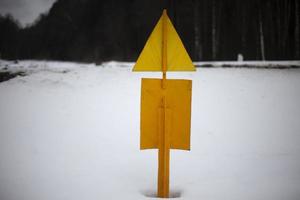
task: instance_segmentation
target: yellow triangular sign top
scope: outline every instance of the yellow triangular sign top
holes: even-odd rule
[[[132,71],[162,71],[162,59],[163,37],[163,14],[159,20],[147,41]],[[167,71],[196,71],[191,59],[188,54],[185,48],[172,23],[166,14],[166,36],[167,40],[166,44],[167,48]]]

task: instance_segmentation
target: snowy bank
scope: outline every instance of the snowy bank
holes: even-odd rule
[[[135,200],[155,198],[157,180],[157,150],[139,151],[139,127],[140,77],[161,77],[161,73],[131,73],[132,64],[112,62],[101,65],[61,62],[21,61],[22,71],[26,72],[27,76],[18,76],[0,84],[0,200],[22,199],[27,200],[63,200],[67,199],[78,200],[121,199]],[[171,151],[171,178],[170,182],[171,194],[179,199],[232,200],[297,200],[300,195],[300,113],[299,105],[300,99],[300,69],[279,70],[275,69],[211,68],[200,68],[194,73],[169,73],[168,78],[184,78],[193,79],[191,151]],[[20,70],[17,64],[14,69],[9,67],[5,70]]]
[[[234,67],[253,68],[282,68],[280,69],[289,68],[300,68],[300,61],[296,61],[298,60],[294,61],[223,61],[217,62],[213,61],[209,62],[194,62],[194,64],[198,67]]]

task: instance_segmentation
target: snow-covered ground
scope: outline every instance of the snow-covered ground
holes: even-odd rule
[[[140,77],[161,77],[160,73],[131,73],[131,63],[105,63],[100,66],[73,63],[22,61],[15,65],[0,61],[0,71],[24,71],[28,76],[20,76],[0,83],[0,200],[73,200],[126,199],[135,200],[155,198],[157,178],[157,150],[139,151],[139,123]],[[193,79],[191,151],[171,151],[171,195],[180,199],[231,200],[300,200],[300,69],[284,69],[204,68],[198,68],[196,73],[169,73],[168,78],[184,78]]]
[[[258,68],[300,68],[300,60],[295,60],[293,61],[224,61],[220,62],[216,61],[206,62],[194,62],[194,64],[198,66],[211,67],[239,67]]]

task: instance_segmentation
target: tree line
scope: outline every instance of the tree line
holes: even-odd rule
[[[300,60],[300,15],[299,0],[175,0],[126,0],[57,0],[48,12],[41,14],[35,22],[30,25],[23,27],[10,15],[0,16],[0,55],[2,59],[40,59],[63,60],[90,62],[100,62],[109,60],[132,61],[136,60],[145,43],[161,14],[163,8],[167,8],[172,21],[193,60],[199,61],[222,60],[236,60],[238,54],[242,54],[245,60]]]

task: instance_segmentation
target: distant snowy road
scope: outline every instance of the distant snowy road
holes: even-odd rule
[[[139,151],[139,123],[140,77],[161,77],[160,73],[131,73],[131,64],[110,62],[100,66],[83,64],[56,62],[41,62],[27,61],[7,68],[12,71],[25,71],[28,75],[19,77],[0,83],[0,200],[76,200],[123,199],[133,200],[148,199],[156,194],[157,174],[157,152],[153,150]],[[185,200],[191,199],[220,200],[299,200],[300,194],[300,69],[284,69],[198,68],[197,73],[170,73],[167,78],[184,78],[193,80],[191,151],[171,151],[171,169],[170,182],[171,194]]]

